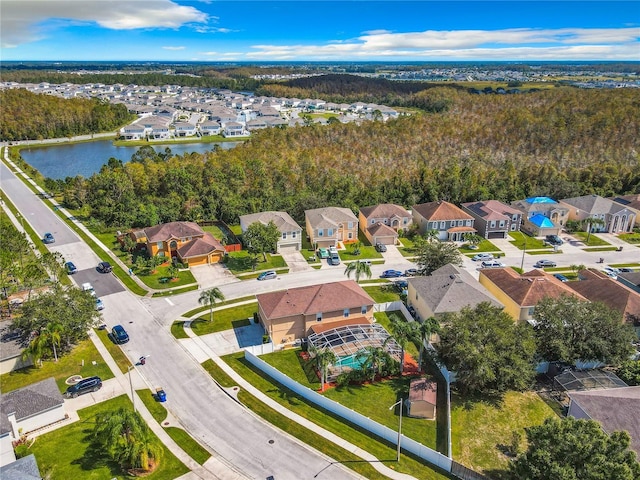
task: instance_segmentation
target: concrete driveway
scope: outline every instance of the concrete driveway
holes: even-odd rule
[[[204,289],[239,281],[223,264],[217,263],[216,264],[204,265],[191,267],[190,270],[197,282],[200,288]]]
[[[302,253],[302,252],[291,249],[284,249],[280,252],[283,258],[289,267],[291,273],[296,272],[314,270],[307,262]],[[310,252],[309,255],[311,256],[313,252]]]
[[[262,344],[262,338],[264,331],[261,325],[252,323],[251,325],[246,326],[224,331],[201,336],[201,338],[217,355],[221,356],[241,351],[244,347]]]

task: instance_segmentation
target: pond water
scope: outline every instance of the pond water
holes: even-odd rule
[[[93,142],[59,145],[35,148],[24,148],[19,151],[25,161],[40,172],[43,176],[55,179],[62,179],[79,175],[88,178],[93,174],[99,172],[100,168],[112,157],[127,163],[139,147],[114,146],[112,140],[99,140]],[[201,143],[152,145],[157,152],[164,152],[168,146],[174,154],[180,155],[193,152],[203,153],[212,150],[216,144],[224,149],[231,149],[241,142],[223,142],[219,143]]]

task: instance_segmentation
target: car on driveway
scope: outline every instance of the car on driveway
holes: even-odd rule
[[[386,252],[387,250],[387,249],[386,245],[379,243],[375,245],[375,250],[378,252]]]
[[[414,268],[410,268],[410,269],[405,270],[404,275],[407,276],[415,276],[419,274],[419,273],[418,269]]]
[[[554,246],[560,246],[563,244],[563,240],[557,235],[547,235],[546,238],[546,242]]]
[[[472,257],[473,262],[474,261],[486,261],[493,260],[494,258],[493,254],[489,253],[479,253]]]
[[[620,271],[618,272],[623,273],[629,273],[634,272],[634,269],[627,267],[622,267],[617,269]]]
[[[406,289],[408,288],[408,281],[406,280],[398,280],[394,282],[393,281],[394,286],[401,292]]]
[[[620,272],[619,268],[609,267],[608,266],[603,268],[603,272],[608,276],[613,279],[617,279],[617,276]]]
[[[65,268],[68,274],[71,275],[76,273],[77,272],[77,268],[74,263],[69,261],[65,263]]]
[[[328,250],[324,248],[320,248],[318,252],[318,256],[322,259],[329,258],[329,254]]]
[[[129,336],[125,330],[121,325],[115,325],[112,329],[111,333],[112,335],[113,340],[116,344],[120,344],[127,343],[129,340]]]
[[[46,232],[43,237],[43,242],[46,244],[51,244],[55,243],[55,239],[53,235],[53,234]]]
[[[403,272],[396,270],[384,270],[380,276],[382,278],[395,278],[403,276]]]
[[[270,271],[266,271],[259,274],[258,278],[256,279],[260,281],[264,280],[273,279],[277,278],[277,275],[275,271],[271,270]]]
[[[75,398],[82,394],[90,392],[97,392],[102,386],[102,382],[100,377],[95,376],[91,377],[88,377],[81,380],[77,383],[67,388],[65,395],[68,398]]]
[[[108,262],[104,261],[106,262],[100,262],[97,267],[97,268],[100,273],[108,273],[112,272],[113,269],[109,262]]]
[[[556,262],[549,260],[544,259],[540,260],[534,264],[534,268],[557,267],[556,266]]]
[[[340,265],[340,258],[338,254],[336,253],[332,253],[329,258],[328,261],[329,265]]]
[[[568,278],[561,274],[557,273],[553,275],[555,278],[563,282],[567,282],[568,280]]]

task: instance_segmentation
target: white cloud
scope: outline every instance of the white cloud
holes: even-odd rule
[[[184,50],[187,47],[183,46],[163,46],[162,49],[174,51]]]
[[[207,23],[208,15],[190,6],[179,5],[170,0],[86,0],[82,1],[66,0],[47,1],[31,0],[3,0],[1,24],[2,38],[2,48],[9,48],[44,38],[57,26],[73,24],[97,24],[107,29],[124,30],[147,28],[178,28],[189,23]]]

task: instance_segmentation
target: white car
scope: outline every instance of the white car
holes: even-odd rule
[[[483,261],[481,265],[483,269],[484,268],[499,268],[506,267],[506,265],[496,260],[489,260],[487,261]]]
[[[489,253],[479,253],[472,257],[473,262],[474,261],[486,261],[493,260],[494,258],[493,254]]]
[[[96,297],[96,294],[93,287],[92,287],[91,283],[87,282],[85,283],[83,283],[81,287],[83,291],[87,291],[88,292],[94,297]]]
[[[612,267],[604,267],[603,270],[606,275],[613,279],[617,279],[617,275],[620,273],[619,269]]]
[[[338,252],[335,246],[330,246],[328,250],[329,250],[330,255],[333,254],[337,254]]]

